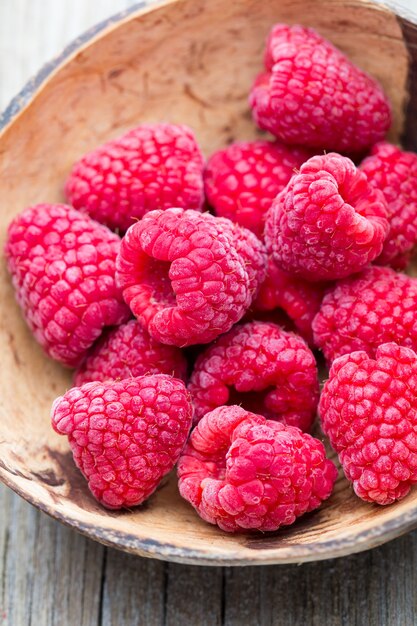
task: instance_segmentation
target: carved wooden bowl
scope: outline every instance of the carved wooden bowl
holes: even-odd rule
[[[172,0],[153,7],[138,6],[87,33],[30,82],[4,113],[0,138],[0,231],[2,247],[8,222],[19,210],[38,201],[61,201],[63,182],[73,161],[89,149],[143,121],[185,122],[193,127],[206,154],[235,139],[252,138],[257,134],[248,109],[247,96],[251,81],[260,68],[265,37],[273,22],[282,21],[313,26],[348,54],[353,61],[379,79],[391,99],[395,115],[391,139],[417,149],[417,29],[410,21],[374,4],[353,0],[347,3],[325,0],[264,0]],[[71,374],[47,358],[30,335],[16,304],[9,279],[2,261],[0,283],[1,394],[0,399],[0,478],[21,496],[50,515],[98,541],[140,555],[189,563],[236,565],[299,562],[340,556],[374,547],[417,526],[417,487],[403,501],[385,508],[363,503],[341,475],[331,498],[318,510],[302,518],[292,527],[270,534],[229,535],[201,521],[188,503],[179,498],[174,475],[143,506],[123,513],[108,512],[94,501],[74,464],[66,440],[51,431],[49,413],[52,400],[71,385]]]

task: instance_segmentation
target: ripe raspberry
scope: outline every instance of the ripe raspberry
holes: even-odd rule
[[[373,358],[378,347],[382,343],[393,342],[417,350],[417,281],[408,276],[395,272],[390,268],[372,266],[357,275],[341,281],[325,295],[320,309],[313,322],[315,344],[322,350],[329,364],[339,356],[362,349]]]
[[[296,168],[300,167],[303,162],[309,158],[310,154],[301,148],[291,148],[279,142],[259,141],[251,142],[237,142],[213,154],[207,164],[204,177],[206,195],[209,202],[217,215],[226,217],[253,231],[260,239],[263,235],[265,216],[274,198],[288,183]]]
[[[314,356],[306,344],[299,336],[285,331],[272,323],[262,322],[251,322],[237,326],[206,349],[197,359],[188,387],[194,401],[196,422],[202,418],[205,414],[219,406],[227,404],[242,404],[247,410],[256,410],[264,416],[304,430],[309,430],[314,419],[318,400],[318,375]]]
[[[371,185],[383,192],[388,206],[388,218],[390,226],[390,232],[384,244],[381,255],[375,261],[383,265],[388,264],[397,269],[404,269],[408,262],[413,248],[417,241],[417,154],[410,152],[404,152],[395,146],[382,141],[373,148],[369,157],[363,161],[360,168],[366,175]]]
[[[105,327],[119,324],[129,319],[129,311],[115,282],[115,259],[120,246],[120,238],[103,226],[73,208],[59,204],[39,204],[25,210],[13,220],[9,227],[5,250],[8,268],[16,291],[16,297],[27,322],[35,337],[48,355],[68,366],[77,366]]]
[[[384,240],[388,233],[387,208],[382,192],[372,187],[363,173],[359,171],[351,160],[335,153],[320,156],[314,156],[302,165],[299,173],[294,175],[285,189],[277,196],[267,216],[265,231],[265,242],[276,263],[285,271],[311,281],[330,280],[344,277],[361,270],[380,254]]]
[[[127,379],[119,382],[93,382],[71,389],[63,396],[56,399],[52,408],[52,427],[60,434],[67,434],[76,464],[88,481],[88,485],[95,498],[105,506],[112,509],[139,505],[151,495],[165,475],[172,470],[186,442],[192,419],[192,406],[183,382],[166,375],[153,375]]]
[[[119,229],[124,232],[135,221],[141,218],[151,210],[180,206],[191,209],[201,210],[203,203],[203,181],[202,177],[204,162],[202,155],[192,131],[187,126],[168,124],[145,124],[133,129],[119,138],[108,142],[81,158],[73,167],[65,186],[65,191],[69,202],[76,208],[87,212],[95,219],[114,229]]]
[[[202,217],[215,227],[220,235],[229,232],[233,240],[234,246],[242,258],[249,278],[251,297],[251,302],[257,295],[261,285],[266,278],[267,268],[267,255],[265,246],[261,240],[251,231],[234,222],[227,218],[219,217],[215,217],[208,213],[204,213]]]
[[[310,283],[288,274],[279,268],[270,257],[268,264],[267,276],[261,286],[257,297],[252,307],[253,313],[271,311],[282,308],[293,322],[300,335],[311,345],[313,344],[312,322],[319,309],[327,285],[323,283]]]
[[[202,519],[229,532],[246,530],[273,531],[282,526],[292,524],[296,518],[319,507],[322,502],[330,496],[338,472],[331,461],[326,459],[324,447],[321,442],[293,427],[272,421],[248,412],[237,406],[219,407],[205,416],[193,431],[178,463],[179,487],[181,496],[192,504]]]
[[[417,354],[412,350],[390,342],[377,347],[374,360],[363,351],[353,352],[337,359],[332,366],[329,379],[324,386],[320,402],[320,412],[323,429],[337,453],[347,478],[352,482],[356,494],[364,500],[386,505],[402,498],[409,492],[411,485],[417,483]]]
[[[222,333],[227,332],[244,314],[250,305],[257,286],[255,279],[257,270],[248,265],[249,260],[256,256],[257,252],[251,248],[249,238],[238,238],[230,222],[205,214],[175,208],[164,211],[155,211],[148,214],[138,223],[130,228],[123,240],[117,262],[117,278],[125,299],[140,322],[144,324],[151,336],[157,341],[182,347],[198,343],[208,343]]]
[[[345,55],[312,29],[282,24],[276,24],[272,29],[267,42],[265,61],[266,72],[258,76],[250,94],[250,103],[255,121],[260,128],[267,130],[286,143],[342,152],[355,153],[361,152],[383,138],[391,123],[391,112],[389,103],[379,83],[350,62]]]
[[[187,370],[187,362],[183,354],[178,348],[161,344],[153,340],[142,326],[135,320],[131,320],[126,323],[105,333],[94,346],[76,372],[74,382],[77,387],[88,382],[112,380],[121,380],[131,377],[135,377],[153,374],[168,374],[185,381]]]

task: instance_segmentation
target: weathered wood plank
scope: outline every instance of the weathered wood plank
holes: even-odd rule
[[[160,626],[164,621],[165,581],[165,572],[167,565],[160,561],[139,558],[113,550],[109,548],[103,575],[103,588],[100,626]]]
[[[205,567],[185,566],[170,563],[167,568],[166,613],[165,626],[187,625],[210,626],[220,626],[223,622],[223,574],[224,568],[217,567],[209,568]]]
[[[6,626],[55,626],[55,624],[76,624],[80,626],[94,626],[98,624],[101,576],[104,548],[59,524],[39,512],[1,485],[0,493],[0,624]]]
[[[308,626],[345,626],[366,624],[370,626],[403,626],[417,624],[417,533],[415,532],[375,550],[345,558],[296,566],[270,566],[262,568],[229,569],[226,574],[225,599],[225,626],[251,625],[296,626],[302,624]]]

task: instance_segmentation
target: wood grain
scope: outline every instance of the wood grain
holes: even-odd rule
[[[169,0],[151,9],[142,6],[79,42],[54,69],[33,81],[5,115],[6,124],[0,134],[0,184],[2,191],[0,219],[0,246],[12,215],[33,202],[62,200],[62,184],[74,160],[82,153],[140,121],[187,121],[193,128],[206,154],[234,138],[255,137],[258,133],[251,120],[246,94],[260,66],[265,37],[274,21],[296,22],[300,19],[319,30],[349,54],[354,61],[380,79],[392,101],[395,115],[392,136],[397,140],[403,128],[409,54],[396,14],[359,0],[344,3],[334,0],[299,1],[271,0],[260,4],[254,0],[243,0],[226,4],[221,0]],[[417,489],[402,501],[389,507],[373,507],[357,499],[342,474],[330,499],[318,510],[291,527],[266,536],[243,533],[233,537],[203,522],[178,494],[175,476],[149,499],[145,506],[123,513],[107,512],[94,501],[72,460],[67,441],[50,429],[49,412],[52,401],[71,384],[70,373],[49,360],[34,342],[20,314],[4,265],[0,266],[0,343],[5,374],[0,409],[0,475],[2,480],[41,509],[103,543],[139,554],[180,562],[219,565],[310,561],[347,554],[375,546],[417,526]]]
[[[417,533],[412,533],[373,551],[337,560],[301,565],[236,568],[197,568],[143,559],[102,547],[52,520],[23,501],[0,484],[0,626],[123,626],[175,624],[187,626],[204,624],[298,626],[302,624],[318,626],[343,626],[368,624],[372,626],[409,626],[417,622]],[[97,0],[93,3],[77,0],[1,0],[0,8],[0,102],[3,107],[29,75],[51,56],[59,52],[62,44],[101,18],[132,3],[121,0]]]

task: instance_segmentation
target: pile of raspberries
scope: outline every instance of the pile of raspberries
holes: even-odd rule
[[[417,280],[404,273],[417,242],[417,156],[383,140],[391,124],[391,107],[380,85],[348,60],[343,53],[310,28],[275,24],[267,41],[263,72],[256,78],[248,99],[256,125],[275,137],[233,143],[204,160],[192,129],[167,123],[143,124],[83,156],[73,167],[65,183],[66,204],[37,204],[22,211],[9,226],[5,253],[17,299],[30,329],[48,356],[75,370],[74,387],[53,402],[52,425],[57,433],[67,435],[75,460],[96,500],[112,510],[140,505],[154,492],[165,475],[177,465],[179,491],[203,520],[229,532],[248,530],[273,531],[317,507],[330,496],[338,473],[321,440],[310,434],[318,409],[322,432],[327,436],[356,495],[369,502],[385,505],[404,497],[417,480]],[[330,370],[320,396],[316,351],[322,353]]]

